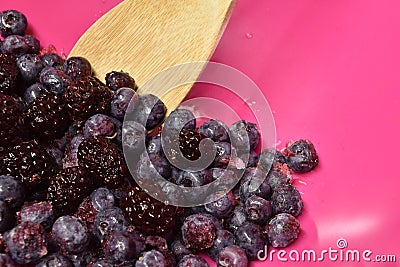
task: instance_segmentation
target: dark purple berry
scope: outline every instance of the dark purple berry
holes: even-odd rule
[[[28,53],[35,54],[39,54],[40,50],[40,41],[35,37],[31,35],[24,35],[24,37],[28,45],[29,49],[28,48]]]
[[[224,193],[220,198],[213,202],[205,204],[205,210],[217,218],[227,218],[232,212],[233,211],[236,204],[236,201],[231,191],[227,192],[229,193]]]
[[[301,173],[308,172],[314,169],[318,164],[318,156],[315,149],[314,145],[308,140],[300,140],[295,142],[288,147],[285,152],[286,156],[286,161],[290,169],[296,172]]]
[[[160,236],[156,236],[150,235],[151,236],[147,236],[145,240],[146,250],[156,249],[163,252],[167,250],[168,250],[168,245],[166,239]]]
[[[251,222],[245,222],[236,230],[235,235],[236,244],[245,250],[249,260],[253,261],[258,259],[257,255],[259,251],[264,249],[267,244],[267,240],[265,238],[263,234],[260,226]]]
[[[86,197],[79,205],[79,206],[76,211],[75,210],[74,216],[78,218],[82,221],[87,225],[89,231],[93,232],[93,224],[98,213],[98,211],[93,207],[93,203],[90,197]]]
[[[217,120],[211,120],[209,121],[204,123],[200,126],[198,130],[200,134],[204,135],[204,136],[213,140],[213,141],[220,142],[229,142],[228,128],[224,122]]]
[[[216,261],[217,263],[217,267],[247,267],[248,265],[248,259],[245,251],[240,247],[235,245],[231,245],[226,247],[219,253]]]
[[[241,199],[244,202],[249,196],[254,195],[259,196],[266,199],[269,199],[271,192],[270,186],[267,182],[265,173],[259,169],[254,167],[250,167],[245,170],[242,178],[241,183],[239,190]]]
[[[141,256],[139,258],[136,262],[135,267],[155,267],[153,266],[162,267],[168,267],[167,261],[164,255],[160,251],[156,250],[151,250],[146,252]]]
[[[8,204],[3,201],[0,200],[0,232],[2,233],[8,230],[14,226],[14,220],[13,213],[11,209]]]
[[[251,150],[249,156],[248,161],[246,167],[256,167],[258,163],[259,157],[259,155],[253,150],[252,152]]]
[[[195,251],[199,251],[210,248],[213,244],[216,236],[216,229],[215,225],[212,220],[208,217],[201,214],[195,214],[187,216],[181,228],[182,241],[187,248]]]
[[[151,136],[148,138],[146,146],[148,155],[149,154],[155,154],[160,156],[164,156],[163,148],[162,145],[161,136],[160,134],[156,134],[158,135]]]
[[[46,230],[50,229],[54,221],[54,217],[53,210],[51,203],[47,202],[48,201],[44,201],[42,202],[25,203],[21,209],[18,213],[18,219],[22,222],[26,221],[30,221],[41,224]]]
[[[302,211],[304,205],[300,194],[298,190],[294,186],[290,185],[283,185],[274,189],[273,193],[271,197],[271,203],[273,208],[274,214],[284,213],[288,213],[296,217],[300,215]]]
[[[88,265],[86,266],[89,267],[114,267],[114,264],[111,262],[107,260],[103,259],[99,259],[94,261]]]
[[[76,134],[72,139],[65,149],[64,157],[62,161],[63,168],[66,168],[78,166],[78,159],[77,155],[79,146],[80,144],[84,139],[83,135],[79,134]]]
[[[169,179],[171,175],[171,166],[168,161],[168,160],[163,157],[156,154],[151,154],[149,155],[143,154],[141,159],[138,162],[135,171],[136,177],[136,181],[140,181],[142,183],[146,183],[151,180],[154,180],[156,176],[161,176],[167,179]]]
[[[61,69],[65,61],[64,59],[57,54],[55,53],[45,53],[41,58],[43,66],[48,67],[53,67]]]
[[[27,53],[29,49],[29,46],[26,40],[23,36],[15,35],[10,35],[4,39],[2,46],[2,52],[6,54],[8,54],[12,56],[17,57],[21,56]]]
[[[131,236],[129,232],[123,231],[113,231],[108,234],[102,244],[103,250],[105,257],[105,259],[115,264],[125,263],[131,261],[135,258],[136,254],[136,248],[134,239]]]
[[[178,132],[183,129],[190,130],[194,130],[196,127],[196,120],[193,114],[190,110],[184,109],[177,109],[173,111],[172,111],[166,119],[163,125],[163,126],[167,131],[171,131]]]
[[[39,83],[34,83],[27,88],[24,93],[23,96],[24,101],[29,105],[32,102],[37,98],[43,94],[43,93],[48,92],[48,90],[43,84]]]
[[[216,235],[216,237],[212,246],[207,250],[207,254],[215,261],[218,255],[225,247],[230,246],[235,244],[235,239],[234,235],[230,231],[222,229],[221,230],[217,230]]]
[[[187,130],[183,129],[179,134],[179,147],[181,151],[186,158],[190,160],[196,160],[200,158],[201,154],[199,147],[200,147],[200,141],[204,138],[202,135],[195,131],[191,130]]]
[[[87,76],[89,76],[92,74],[92,70],[91,65],[87,59],[82,57],[69,57],[71,58],[66,59],[63,66],[63,71],[74,80],[80,78]]]
[[[25,191],[20,181],[15,178],[11,176],[5,175],[0,175],[0,200],[5,202],[12,208],[18,208],[23,204],[25,196]]]
[[[109,116],[102,114],[96,114],[87,119],[87,120],[84,125],[83,129],[84,137],[87,138],[94,136],[98,136],[111,137],[114,135],[115,131],[115,126],[113,122]]]
[[[58,218],[54,223],[52,229],[52,233],[55,239],[60,246],[62,250],[68,253],[76,254],[81,252],[85,250],[89,243],[90,238],[88,230],[84,223],[74,216],[66,215]]]
[[[11,257],[6,254],[0,253],[0,266],[7,267],[17,267],[17,265],[11,258]]]
[[[4,53],[0,53],[0,93],[11,94],[15,91],[15,87],[16,87],[19,70],[13,57]]]
[[[25,15],[20,12],[16,10],[5,10],[0,13],[0,32],[1,36],[5,38],[6,37],[13,34],[18,35],[24,35],[27,28],[27,19]]]
[[[111,101],[111,110],[110,112],[112,116],[118,119],[122,120],[124,117],[128,107],[130,105],[134,106],[135,104],[134,103],[138,101],[139,96],[137,95],[133,89],[126,87],[122,87],[115,92]]]
[[[53,92],[57,94],[63,94],[65,90],[71,83],[71,78],[67,75],[61,70],[54,67],[44,67],[40,73],[39,76],[39,80],[42,85],[49,91]]]
[[[129,111],[129,113],[126,113],[128,120],[136,121],[144,125],[147,130],[151,130],[153,129],[162,122],[166,114],[166,107],[162,101],[156,96],[151,94],[142,94],[144,95],[139,95],[138,100],[132,107],[132,111]]]
[[[40,58],[39,55],[33,54],[25,54],[17,58],[16,62],[19,69],[21,76],[26,84],[31,84],[37,80],[39,75],[39,74],[43,68],[43,66]]]
[[[52,156],[53,156],[56,162],[56,164],[60,167],[62,167],[62,161],[64,154],[60,149],[52,145],[50,145],[46,147],[46,151]]]
[[[9,254],[13,260],[17,263],[22,264],[26,264],[34,262],[38,260],[47,254],[47,238],[46,233],[44,229],[41,225],[34,222],[31,222],[23,222],[15,227],[7,233],[6,238],[6,244],[9,251]]]
[[[260,153],[258,163],[258,167],[260,167],[264,172],[268,173],[273,165],[277,163],[284,164],[286,163],[286,160],[283,154],[279,150],[272,148],[267,148]]]
[[[229,163],[230,162],[231,154],[231,144],[227,142],[216,142],[215,141],[214,146],[216,150],[216,156],[213,163],[215,167],[225,168]]]
[[[243,205],[237,205],[234,209],[231,215],[225,220],[224,221],[226,228],[232,232],[235,232],[243,223],[247,221],[247,215]]]
[[[270,202],[258,196],[254,195],[248,197],[245,202],[245,212],[246,210],[248,220],[256,223],[261,225],[266,224],[272,215],[272,207]]]
[[[175,239],[171,244],[171,250],[179,262],[184,256],[191,254],[192,252],[183,245],[183,244],[179,237],[178,239]]]
[[[235,123],[229,127],[231,142],[234,147],[239,150],[252,150],[256,148],[258,144],[260,139],[260,135],[258,131],[257,126],[253,123],[246,121],[242,120]]]
[[[203,170],[194,172],[184,171],[180,171],[180,172],[176,180],[176,184],[179,185],[186,187],[199,187],[208,184],[212,181],[212,177],[210,172],[207,168]]]
[[[128,159],[129,158],[137,159],[139,155],[141,155],[144,149],[146,140],[147,132],[143,125],[134,121],[124,121],[122,128],[122,146],[124,150],[125,155],[128,155]]]
[[[274,247],[286,247],[297,239],[300,231],[300,224],[297,219],[293,216],[287,213],[281,213],[274,216],[270,221],[266,227],[269,243]]]
[[[100,211],[107,208],[112,207],[115,205],[115,198],[113,194],[109,189],[100,187],[102,188],[98,188],[92,192],[90,196],[93,204],[93,207],[98,211]]]
[[[111,90],[116,91],[120,88],[127,87],[132,89],[135,91],[137,90],[137,86],[134,79],[127,73],[125,72],[112,71],[112,72],[106,74],[105,81],[106,79],[106,84]]]
[[[110,207],[100,211],[97,215],[94,222],[93,229],[94,234],[101,240],[109,233],[116,231],[122,231],[126,230],[128,226],[128,222],[125,218],[121,209],[117,207]]]
[[[36,267],[74,267],[72,263],[67,257],[60,253],[55,253],[48,255],[41,259],[40,260],[35,266]]]
[[[283,185],[288,185],[292,183],[292,177],[290,172],[288,169],[287,165],[278,164],[271,170],[270,170],[267,176],[266,180],[267,182],[270,186],[272,190]]]
[[[202,257],[195,255],[191,254],[183,257],[178,263],[177,267],[209,267],[208,263]]]

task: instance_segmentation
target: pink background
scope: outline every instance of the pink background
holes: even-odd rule
[[[212,60],[233,66],[248,75],[262,90],[274,112],[277,128],[277,137],[283,144],[289,139],[308,138],[314,142],[320,157],[320,165],[314,172],[299,176],[297,184],[304,197],[305,207],[304,214],[299,217],[302,227],[301,238],[287,249],[314,249],[318,251],[331,247],[337,250],[336,241],[344,237],[348,243],[347,249],[372,250],[374,256],[378,254],[395,254],[400,262],[400,250],[399,175],[397,171],[400,147],[398,140],[400,133],[399,117],[400,113],[400,62],[400,3],[395,0],[378,1],[358,0],[329,0],[325,1],[305,0],[239,0],[231,20],[214,55]],[[61,1],[39,0],[34,1],[18,0],[1,0],[0,9],[18,9],[26,14],[30,22],[29,31],[40,39],[43,45],[53,44],[62,52],[68,53],[78,38],[92,23],[121,0],[75,0]],[[292,263],[292,266],[400,266],[395,263],[360,263],[331,262],[327,259],[321,263]],[[188,98],[205,96],[218,98],[217,92],[204,85],[197,85],[193,89]],[[251,266],[287,266],[289,263],[279,263],[275,258],[273,262],[255,263]]]

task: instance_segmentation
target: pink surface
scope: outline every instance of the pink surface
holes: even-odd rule
[[[372,250],[371,259],[380,254],[394,254],[400,262],[400,248],[399,177],[397,173],[400,129],[400,89],[400,18],[398,14],[400,4],[397,0],[378,1],[356,0],[352,1],[338,0],[317,1],[239,0],[237,7],[212,60],[230,65],[240,70],[254,80],[264,93],[274,113],[277,127],[277,138],[284,143],[289,139],[308,138],[314,142],[320,157],[320,165],[313,173],[298,176],[298,188],[304,193],[305,211],[299,218],[302,226],[301,238],[286,250],[314,249],[319,252],[330,247],[337,249],[336,241],[343,237],[348,243],[346,250]],[[1,0],[0,9],[14,8],[23,11],[30,21],[30,31],[41,39],[44,45],[53,44],[61,51],[68,53],[75,42],[90,24],[118,2],[118,0],[79,0],[60,1],[38,0],[33,4],[24,0]],[[330,261],[327,256],[325,260],[320,263],[296,262],[290,266],[400,266],[396,263]],[[203,96],[221,98],[211,86],[196,85],[188,98]],[[253,263],[252,266],[288,266],[287,262],[279,262],[275,253],[273,261]]]

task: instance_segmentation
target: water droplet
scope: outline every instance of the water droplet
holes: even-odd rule
[[[249,39],[253,38],[253,34],[251,33],[246,33],[246,38]]]

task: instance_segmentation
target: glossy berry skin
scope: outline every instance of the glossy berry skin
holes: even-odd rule
[[[143,154],[141,159],[139,160],[135,169],[136,178],[135,179],[140,182],[145,183],[152,181],[158,176],[161,176],[168,179],[171,175],[171,167],[168,161],[163,157],[159,156],[155,154],[151,154],[149,155]]]
[[[91,193],[90,197],[94,208],[98,211],[100,211],[110,207],[113,207],[115,204],[115,198],[113,194],[110,190],[106,188],[101,187],[96,189]]]
[[[22,136],[24,128],[23,117],[23,111],[17,100],[10,96],[4,94],[0,94],[0,147],[7,147],[11,146],[15,144],[19,141],[18,137]]]
[[[19,72],[19,70],[13,57],[4,53],[0,53],[0,93],[3,94],[11,94],[15,89]]]
[[[293,216],[287,213],[281,213],[274,216],[270,221],[266,227],[266,231],[268,234],[268,239],[270,244],[274,247],[286,247],[295,241],[298,237],[300,230],[300,224],[298,220]]]
[[[213,202],[205,204],[205,210],[217,218],[227,218],[232,212],[236,204],[236,201],[231,191],[228,192],[223,194],[224,195],[217,200]]]
[[[247,214],[245,210],[243,205],[237,205],[234,209],[231,215],[224,221],[226,228],[232,232],[235,232],[243,223],[247,221]]]
[[[23,36],[15,35],[10,35],[4,39],[2,46],[2,52],[6,54],[8,54],[12,56],[17,57],[21,56],[27,53],[29,49],[29,46],[26,40]]]
[[[255,167],[250,167],[245,170],[242,178],[241,183],[239,190],[240,194],[240,197],[243,202],[249,197],[253,195],[259,196],[266,199],[269,199],[271,194],[271,190],[270,186],[267,182],[265,173],[259,169]]]
[[[181,238],[176,238],[171,244],[171,250],[173,254],[174,254],[178,261],[180,261],[183,257],[192,253],[190,250],[185,247],[180,239]]]
[[[267,241],[263,234],[260,226],[251,222],[245,222],[236,230],[235,234],[236,244],[245,250],[248,257],[250,261],[257,260],[257,253],[265,248]]]
[[[266,224],[272,215],[273,211],[272,210],[272,206],[270,202],[258,196],[252,195],[246,199],[245,206],[245,212],[246,210],[248,220],[256,223],[261,225]]]
[[[181,171],[175,181],[177,185],[180,185],[186,187],[199,187],[203,185],[205,185],[211,182],[212,181],[212,177],[210,171],[206,169],[203,170],[194,172],[185,171]]]
[[[216,260],[218,255],[225,247],[230,246],[235,244],[235,238],[233,233],[227,230],[221,229],[216,231],[216,237],[212,246],[207,250],[207,254],[214,260]]]
[[[133,89],[135,91],[137,90],[137,86],[134,79],[127,73],[125,72],[111,71],[113,72],[107,73],[105,78],[107,87],[109,87],[112,91],[116,91],[121,88],[125,87]]]
[[[29,48],[27,52],[27,53],[34,54],[39,54],[40,50],[40,41],[35,37],[31,35],[24,35],[25,40]]]
[[[138,100],[133,106],[133,110],[128,113],[129,120],[136,121],[144,125],[147,130],[151,130],[153,129],[162,122],[166,114],[166,107],[160,99],[154,95],[150,94],[143,94],[138,96]]]
[[[114,135],[115,131],[115,126],[113,122],[109,116],[102,114],[96,114],[88,118],[88,119],[85,123],[83,129],[84,137],[87,138],[94,136],[99,136],[110,137]]]
[[[292,178],[291,174],[288,169],[287,165],[281,165],[277,164],[268,174],[266,180],[267,182],[270,186],[272,190],[276,190],[274,189],[285,185],[290,185],[292,182]]]
[[[216,229],[215,225],[212,220],[208,217],[201,214],[195,214],[187,216],[181,228],[182,241],[187,248],[195,251],[199,251],[210,248],[213,244],[216,236]]]
[[[42,257],[47,254],[47,238],[46,233],[43,227],[39,224],[32,222],[22,222],[7,233],[5,241],[9,251],[9,254],[13,260],[17,263],[22,264],[26,264],[34,262],[38,260]]]
[[[259,156],[258,165],[264,172],[268,173],[268,171],[274,166],[272,165],[278,163],[282,164],[285,164],[286,162],[285,156],[282,153],[282,152],[276,149],[272,148],[267,148],[262,151]]]
[[[46,87],[40,83],[34,83],[27,88],[24,93],[23,96],[24,101],[29,105],[32,102],[38,97],[44,93],[48,91]]]
[[[286,156],[286,161],[290,169],[297,173],[301,173],[308,172],[314,169],[318,164],[318,156],[315,149],[314,145],[308,140],[303,140],[303,139],[295,142],[289,146],[285,152]]]
[[[211,120],[209,121],[204,123],[200,126],[198,130],[200,134],[204,135],[204,136],[213,140],[213,141],[220,142],[230,142],[229,138],[229,134],[228,126],[224,123],[222,121],[216,120]]]
[[[45,53],[41,58],[42,63],[44,67],[53,67],[61,69],[62,68],[65,61],[64,59],[57,54],[55,53]]]
[[[248,259],[245,251],[240,247],[235,245],[231,245],[226,247],[220,252],[216,261],[217,263],[217,267],[247,267],[248,265]]]
[[[129,155],[129,157],[136,159],[140,155],[141,155],[144,149],[147,136],[147,132],[143,125],[137,122],[133,121],[125,121],[122,127],[122,146],[124,150],[125,155]]]
[[[241,150],[252,150],[256,148],[260,140],[260,135],[258,131],[257,126],[253,123],[246,121],[242,120],[235,123],[229,127],[231,141],[232,145],[234,145],[236,149]]]
[[[61,70],[57,68],[53,67],[44,67],[41,71],[39,75],[39,80],[42,85],[49,91],[53,92],[57,94],[63,94],[63,93],[67,87],[71,84],[72,79]]]
[[[231,147],[230,143],[226,142],[216,142],[215,141],[214,146],[216,150],[216,156],[213,163],[215,167],[226,168],[226,165],[227,167],[229,163],[231,158]]]
[[[178,261],[177,267],[209,267],[208,263],[202,257],[192,254],[184,256],[179,262]]]
[[[100,211],[97,215],[94,222],[93,229],[94,234],[98,237],[99,240],[103,240],[104,237],[109,233],[113,231],[121,231],[126,230],[128,226],[128,222],[125,218],[121,209],[117,207],[110,207]]]
[[[20,12],[16,10],[5,10],[0,13],[0,32],[1,36],[5,38],[6,37],[13,34],[18,35],[24,35],[27,28],[27,19],[25,15]]]
[[[184,109],[177,109],[173,111],[172,111],[166,119],[163,126],[164,129],[169,132],[172,131],[179,133],[178,132],[183,129],[192,130],[194,130],[196,126],[196,120],[194,115],[190,110]]]
[[[127,87],[124,87],[120,88],[115,92],[111,101],[111,110],[110,112],[112,116],[118,119],[122,120],[124,117],[126,112],[129,105],[133,106],[136,101],[138,100],[138,96],[132,88]]]
[[[135,263],[135,267],[151,267],[155,266],[160,267],[167,267],[167,261],[163,254],[159,251],[154,249],[144,253]]]
[[[283,185],[275,188],[271,197],[271,202],[273,209],[274,214],[284,213],[288,213],[296,217],[300,215],[304,206],[301,196],[298,190],[294,186],[290,185]]]
[[[12,211],[8,204],[3,201],[0,201],[0,232],[2,233],[8,230],[14,226],[14,220]]]
[[[136,249],[135,242],[131,236],[129,232],[113,231],[108,234],[102,244],[103,251],[105,256],[105,259],[115,264],[118,264],[131,261],[135,258],[136,254]]]
[[[68,253],[76,254],[81,252],[85,250],[89,243],[89,238],[90,238],[88,230],[83,222],[82,222],[77,218],[73,216],[68,215],[59,217],[54,223],[52,229],[52,233],[55,239],[60,246],[62,250]]]
[[[46,230],[50,229],[54,221],[54,216],[53,209],[51,203],[50,203],[46,201],[42,201],[44,202],[25,203],[24,205],[18,213],[17,212],[19,221],[23,222],[26,221],[30,221],[41,224]]]
[[[71,57],[66,60],[65,61],[63,67],[63,71],[74,80],[82,77],[89,76],[92,74],[92,69],[91,65],[87,59],[82,57]]]
[[[25,191],[20,181],[13,177],[8,175],[0,175],[0,200],[6,202],[12,209],[18,208],[23,204],[25,197]]]
[[[163,148],[162,146],[161,135],[159,134],[157,135],[156,135],[148,137],[146,144],[147,153],[150,154],[155,154],[160,156],[164,156]]]
[[[39,56],[35,54],[26,54],[17,58],[16,62],[20,73],[22,78],[26,84],[31,84],[37,80],[40,72],[43,68],[43,65],[41,60]]]
[[[48,255],[41,259],[40,260],[35,266],[36,267],[74,267],[72,263],[67,257],[62,254],[58,253],[54,253],[49,255]]]

